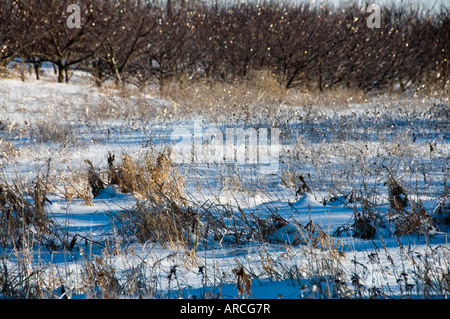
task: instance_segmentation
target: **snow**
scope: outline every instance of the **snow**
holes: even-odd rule
[[[410,192],[432,213],[442,199],[448,175],[450,135],[448,118],[439,117],[450,111],[448,99],[435,98],[389,101],[382,97],[360,104],[352,104],[342,108],[320,106],[308,107],[280,107],[271,120],[281,128],[280,143],[280,168],[273,174],[262,174],[257,166],[234,167],[231,163],[191,163],[187,161],[175,164],[186,182],[186,195],[194,204],[217,207],[213,212],[228,223],[241,222],[237,227],[247,227],[240,214],[262,218],[279,217],[287,221],[268,235],[264,242],[250,238],[237,245],[234,234],[228,233],[218,242],[207,236],[190,250],[166,247],[158,243],[121,242],[116,235],[117,229],[113,222],[115,214],[134,208],[138,199],[136,194],[124,194],[114,185],[109,185],[88,205],[83,199],[77,198],[67,201],[58,189],[49,193],[46,210],[59,226],[67,231],[69,239],[78,238],[72,251],[57,248],[52,250],[36,245],[31,250],[30,268],[40,267],[49,273],[58,273],[59,283],[53,283],[54,297],[62,297],[58,285],[64,282],[65,296],[72,298],[103,297],[101,284],[93,291],[83,291],[83,273],[90,261],[99,269],[111,267],[123,286],[127,286],[133,276],[148,280],[143,285],[151,284],[153,291],[146,291],[148,298],[241,298],[233,269],[243,265],[251,279],[251,291],[243,296],[249,298],[325,298],[373,296],[378,288],[380,297],[396,298],[407,297],[423,298],[425,289],[411,279],[422,271],[421,259],[431,262],[430,271],[449,268],[449,246],[448,229],[435,229],[427,235],[415,234],[395,237],[388,228],[378,228],[375,238],[368,240],[354,237],[343,231],[337,237],[337,230],[351,229],[356,213],[363,210],[362,202],[350,202],[347,194],[353,190],[367,190],[370,199],[377,202],[376,210],[387,212],[389,204],[387,199],[386,172],[371,175],[370,170],[384,165],[399,174],[408,185],[417,187]],[[0,156],[0,174],[10,180],[18,177],[25,181],[32,181],[39,169],[43,172],[50,157],[52,169],[62,173],[68,169],[82,169],[86,158],[103,172],[107,167],[106,156],[109,152],[141,155],[173,146],[172,132],[181,132],[186,140],[198,121],[197,117],[177,116],[175,110],[170,117],[165,116],[172,103],[149,93],[121,99],[112,90],[98,90],[82,73],[76,73],[71,84],[60,84],[47,77],[40,81],[32,80],[0,79],[0,119],[5,125],[0,131],[0,150],[8,142],[20,151],[16,157]],[[1,247],[0,256],[13,270],[20,261],[17,252],[10,247]],[[295,174],[302,174],[313,191],[295,195]],[[222,121],[209,122],[205,115],[202,124],[205,128],[211,125],[225,132],[231,120],[224,113]],[[246,127],[268,127],[268,123],[256,116]],[[152,113],[134,113],[139,103],[149,103]],[[430,298],[449,298],[447,289],[445,294],[430,292]],[[316,243],[313,237],[321,234],[317,227],[329,236]],[[295,164],[287,161],[289,154],[296,154],[299,159]],[[227,220],[221,207],[231,207],[231,215]],[[406,291],[408,277],[414,288]],[[336,284],[337,277],[346,284]],[[434,143],[434,150],[430,153],[430,143]],[[244,127],[239,123],[234,123],[234,127]],[[281,120],[290,119],[289,125]],[[101,104],[102,111],[95,110]]]

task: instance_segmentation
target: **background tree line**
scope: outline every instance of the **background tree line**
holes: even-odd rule
[[[111,78],[120,83],[131,83],[140,86],[156,82],[163,86],[165,80],[184,75],[192,79],[201,78],[222,81],[232,81],[246,78],[253,70],[270,70],[286,88],[303,87],[320,90],[338,87],[354,88],[366,91],[418,88],[448,88],[450,69],[450,25],[449,8],[443,7],[433,14],[420,9],[385,6],[381,8],[381,28],[368,28],[366,22],[369,15],[364,7],[351,4],[338,7],[314,6],[305,3],[292,5],[274,1],[218,5],[218,1],[204,1],[168,0],[164,2],[137,0],[84,0],[77,2],[81,9],[81,28],[69,28],[66,22],[69,15],[66,8],[74,1],[38,0],[0,0],[0,63],[4,68],[14,61],[20,61],[33,67],[37,78],[44,62],[53,64],[59,82],[69,82],[71,70],[85,70],[93,75],[99,85]]]

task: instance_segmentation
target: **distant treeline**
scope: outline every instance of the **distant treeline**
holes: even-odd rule
[[[136,0],[84,0],[80,1],[30,0],[2,0],[0,6],[0,64],[5,68],[16,60],[33,66],[37,78],[43,63],[52,63],[59,82],[69,81],[72,69],[84,70],[92,74],[99,84],[112,78],[119,82],[128,82],[140,86],[156,82],[162,85],[168,79],[184,76],[194,79],[229,81],[244,79],[257,70],[271,71],[285,88],[304,87],[315,90],[342,87],[367,91],[376,90],[431,88],[447,89],[449,85],[450,63],[450,23],[449,8],[443,7],[431,14],[421,9],[381,6],[381,28],[371,28],[366,24],[371,12],[366,12],[367,5],[348,4],[337,7],[302,4],[291,5],[281,2],[240,3],[223,6],[214,5],[218,1],[207,4],[200,1],[168,0],[164,2]],[[72,25],[78,13],[67,8],[75,2],[80,9],[79,28]]]

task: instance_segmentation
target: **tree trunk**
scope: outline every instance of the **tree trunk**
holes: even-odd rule
[[[58,70],[58,83],[64,83],[64,66],[62,62],[60,62],[57,64]]]
[[[70,82],[69,81],[69,67],[70,66],[66,65],[64,66],[65,82],[66,83]]]
[[[111,60],[111,65],[116,81],[116,83],[122,83],[122,79],[116,62],[114,58],[114,56]]]
[[[171,0],[167,0],[167,16],[170,18],[172,15],[172,2]]]
[[[41,63],[39,62],[34,62],[33,64],[36,77],[36,80],[40,80],[40,69]]]

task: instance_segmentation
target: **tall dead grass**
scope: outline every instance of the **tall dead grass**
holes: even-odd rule
[[[0,244],[5,247],[10,245],[20,247],[31,238],[36,238],[41,239],[42,236],[51,234],[53,229],[53,223],[45,211],[46,195],[48,191],[48,184],[46,180],[39,176],[37,176],[32,184],[27,184],[16,181],[10,182],[1,173],[0,178]]]
[[[138,197],[151,199],[158,205],[164,203],[167,199],[182,204],[184,196],[184,180],[178,175],[178,171],[174,166],[171,157],[171,149],[166,149],[155,157],[149,153],[144,154],[141,158],[133,158],[127,154],[122,154],[120,162],[115,164],[115,154],[108,154],[108,177],[109,183],[118,185],[121,192],[128,193],[135,193]]]
[[[341,109],[350,104],[364,102],[369,98],[363,91],[357,91],[346,88],[337,88],[321,92],[312,90],[287,89],[277,81],[276,75],[269,71],[252,71],[246,79],[241,79],[230,82],[223,82],[215,80],[190,79],[187,75],[179,78],[167,80],[163,91],[159,93],[164,98],[176,103],[171,111],[174,115],[195,114],[200,114],[204,116],[211,116],[216,119],[224,114],[228,115],[230,119],[237,120],[250,121],[256,118],[270,121],[281,107],[288,107],[322,105],[332,106]]]

